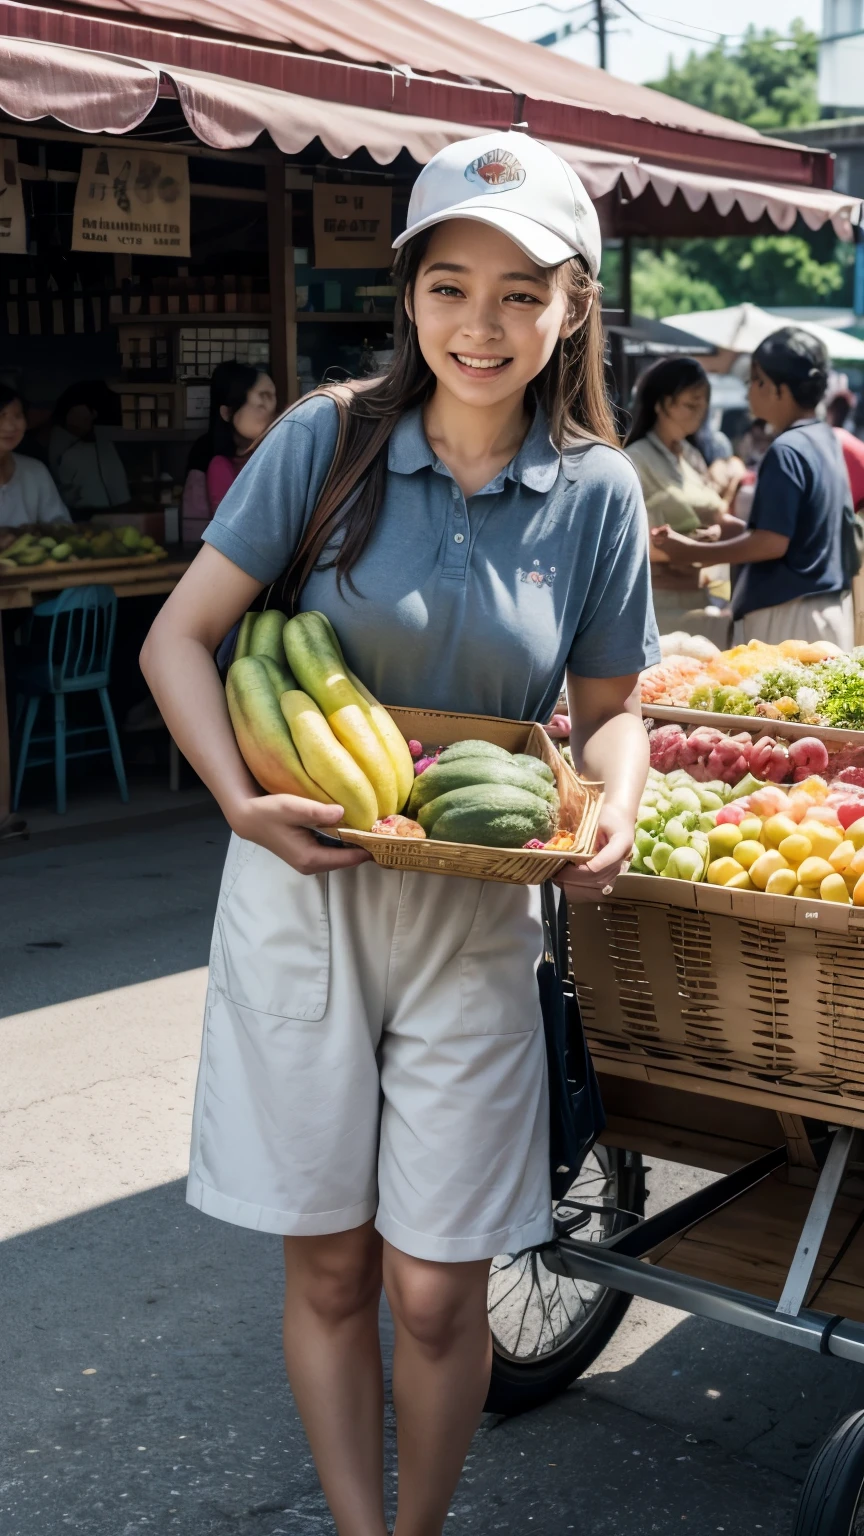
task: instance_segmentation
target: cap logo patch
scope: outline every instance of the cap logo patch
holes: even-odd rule
[[[476,158],[465,169],[465,178],[470,181],[481,181],[490,191],[509,190],[525,182],[526,172],[518,159],[511,151],[493,149]]]

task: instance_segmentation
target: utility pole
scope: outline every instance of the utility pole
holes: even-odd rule
[[[598,43],[598,59],[599,67],[603,70],[607,69],[606,26],[606,16],[604,6],[604,0],[595,0],[595,8]]]

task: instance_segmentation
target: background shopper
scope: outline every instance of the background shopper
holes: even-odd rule
[[[640,477],[650,527],[670,526],[676,532],[703,542],[742,530],[744,525],[729,512],[745,466],[738,461],[712,460],[713,477],[695,441],[706,422],[710,400],[709,380],[702,366],[693,358],[677,357],[658,361],[643,373],[637,387],[632,424],[624,446]],[[673,564],[663,549],[651,544],[651,563],[654,604],[661,632],[684,631],[706,635],[723,645],[727,642],[729,617],[712,599],[707,576],[694,565]]]
[[[841,447],[831,426],[817,417],[816,409],[827,389],[829,363],[824,347],[815,337],[794,327],[786,327],[768,337],[753,354],[749,395],[751,411],[773,429],[774,438],[760,465],[748,529],[740,535],[719,541],[708,557],[695,541],[666,526],[652,531],[652,541],[678,565],[711,563],[722,558],[741,567],[732,593],[736,643],[756,638],[773,644],[788,638],[810,641],[829,640],[847,651],[855,644],[851,578],[842,565],[842,531],[844,508],[851,504],[851,492]]]
[[[35,459],[16,453],[27,431],[27,422],[24,402],[20,394],[12,387],[0,383],[0,527],[15,527],[29,523],[68,522],[68,512],[46,467]]]

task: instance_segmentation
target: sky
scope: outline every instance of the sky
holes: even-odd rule
[[[721,16],[731,43],[754,21],[760,30],[769,27],[783,33],[797,16],[815,31],[820,31],[821,0],[759,0],[725,0],[716,5],[697,0],[625,0],[606,0],[606,9],[616,17],[607,23],[607,69],[619,77],[641,83],[662,77],[671,56],[677,64],[683,62],[691,51],[704,52],[718,39],[717,24]],[[533,4],[526,0],[437,0],[443,7],[494,26],[519,38],[535,40],[558,29],[569,19],[574,28],[581,27],[594,11],[594,0],[581,5],[562,0]],[[554,45],[555,51],[588,64],[597,64],[597,37],[593,31],[584,30]]]

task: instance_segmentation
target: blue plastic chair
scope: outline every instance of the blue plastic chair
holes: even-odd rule
[[[20,739],[12,805],[17,810],[26,768],[55,762],[56,810],[60,815],[66,812],[66,761],[71,759],[110,751],[122,802],[128,802],[128,789],[117,729],[107,690],[116,623],[117,599],[111,586],[89,585],[69,589],[33,609],[29,636],[14,664],[17,718],[20,724]],[[97,691],[105,724],[66,728],[66,694]],[[33,730],[42,700],[54,696],[54,733],[34,737]],[[106,732],[107,743],[69,751],[66,744],[71,738]],[[53,755],[30,757],[30,748],[53,742]],[[42,620],[51,620],[45,644]]]

